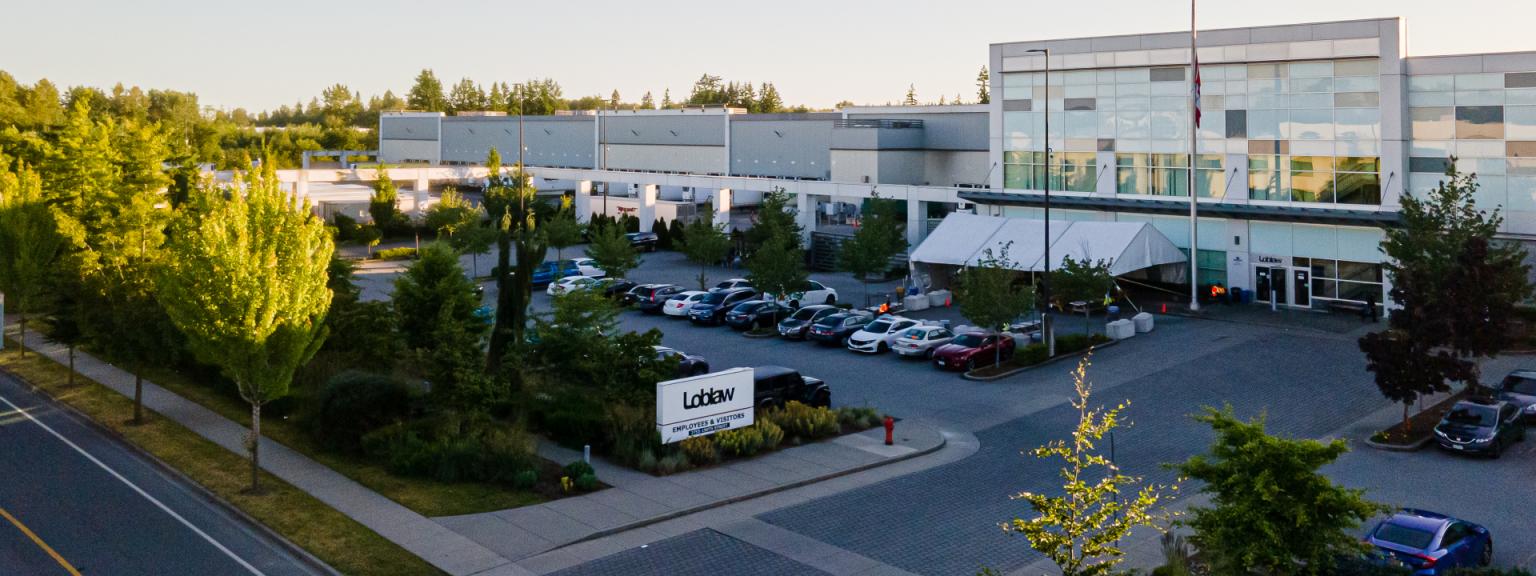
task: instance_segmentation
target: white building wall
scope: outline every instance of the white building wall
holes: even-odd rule
[[[689,146],[609,144],[607,148],[606,168],[617,170],[629,170],[707,174],[719,174],[725,164],[726,149],[722,146]]]

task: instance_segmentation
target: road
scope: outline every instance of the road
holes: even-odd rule
[[[127,575],[196,574],[294,576],[321,573],[288,552],[283,546],[122,442],[111,437],[8,374],[0,373],[0,573],[36,575]]]

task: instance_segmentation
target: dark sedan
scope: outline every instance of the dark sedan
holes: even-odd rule
[[[755,296],[755,291],[750,288],[743,288],[726,291],[709,293],[704,296],[689,309],[689,320],[694,323],[716,325],[722,323],[727,312],[739,303],[749,300]]]
[[[1007,335],[989,334],[978,332],[971,332],[957,336],[949,343],[936,348],[931,356],[935,367],[946,370],[973,370],[977,367],[992,364],[999,356],[1003,360],[1008,360],[1013,356],[1015,345],[1013,338]]]
[[[627,280],[614,278],[606,278],[599,280],[599,285],[602,289],[602,293],[608,298],[621,300],[628,296],[629,292],[637,286],[635,282]]]
[[[1520,419],[1521,412],[1519,408],[1507,402],[1465,400],[1457,402],[1434,429],[1436,440],[1443,449],[1458,452],[1485,454],[1497,459],[1509,444],[1523,440],[1525,427]]]
[[[778,319],[789,315],[793,310],[781,304],[763,300],[749,300],[736,305],[725,316],[725,323],[733,329],[740,330],[773,326]]]
[[[847,311],[826,316],[814,323],[806,333],[806,338],[824,345],[845,345],[847,338],[869,324],[874,320],[873,314],[866,311]]]
[[[629,242],[631,247],[640,251],[653,252],[657,249],[658,241],[658,235],[652,232],[634,232],[625,235]]]
[[[709,373],[709,363],[701,356],[687,354],[675,349],[663,346],[656,346],[655,349],[659,359],[673,358],[677,360],[676,377],[681,378]]]
[[[780,321],[777,327],[779,332],[782,337],[793,339],[803,339],[807,331],[813,323],[828,315],[836,313],[841,310],[835,306],[829,305],[814,305],[800,308],[787,318]]]
[[[1521,410],[1524,419],[1528,421],[1536,420],[1536,370],[1522,370],[1514,370],[1498,384],[1492,387],[1497,394],[1499,400],[1512,404]]]
[[[635,301],[642,312],[649,313],[659,313],[662,307],[671,297],[684,291],[683,287],[667,284],[654,284],[643,286],[636,289],[637,291],[630,293],[635,296]]]

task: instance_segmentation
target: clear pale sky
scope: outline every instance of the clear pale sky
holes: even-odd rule
[[[787,103],[828,107],[845,98],[864,105],[899,101],[912,83],[923,101],[959,94],[974,99],[974,80],[992,42],[1187,30],[1189,3],[1179,0],[986,1],[982,0],[785,0],[774,2],[654,0],[516,1],[465,0],[297,1],[230,2],[181,0],[50,0],[9,3],[0,44],[0,67],[27,84],[45,76],[62,87],[85,84],[109,89],[114,83],[195,91],[203,104],[260,110],[315,97],[329,84],[343,83],[367,96],[391,89],[403,96],[419,69],[432,68],[447,86],[466,75],[482,83],[549,77],[561,82],[567,97],[619,91],[627,102],[650,90],[659,102],[665,88],[680,100],[703,72],[739,81],[774,81]],[[1397,16],[1408,21],[1410,55],[1535,50],[1536,2],[1529,0],[1205,0],[1200,6],[1201,29]]]

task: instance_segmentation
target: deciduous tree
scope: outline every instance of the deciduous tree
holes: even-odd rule
[[[251,491],[259,491],[259,444],[262,405],[286,394],[295,371],[313,356],[326,337],[325,318],[331,299],[327,271],[334,247],[322,221],[310,214],[309,205],[296,206],[268,164],[261,172],[237,174],[234,186],[201,185],[174,224],[166,263],[157,278],[158,298],[198,359],[216,366],[235,382],[241,397],[251,405],[251,430],[247,446],[251,457]]]
[[[868,281],[871,275],[882,274],[891,268],[891,260],[909,247],[905,235],[905,203],[899,201],[879,198],[878,193],[865,204],[859,227],[852,237],[843,242],[839,259],[840,268],[853,274],[864,286],[865,305],[869,305]]]
[[[563,249],[580,243],[583,239],[583,227],[576,219],[571,199],[567,197],[561,199],[561,207],[544,225],[549,245],[557,250],[557,260],[563,261]]]
[[[609,226],[592,237],[590,245],[586,250],[587,257],[592,258],[597,267],[605,271],[609,278],[624,278],[627,272],[638,266],[640,262],[637,251],[630,243],[623,230],[616,226]]]
[[[14,171],[10,169],[11,160],[0,153],[0,293],[8,296],[20,319],[20,352],[24,357],[28,314],[41,303],[36,300],[43,295],[45,282],[52,266],[64,246],[64,241],[58,232],[53,210],[44,202],[40,176],[24,163],[18,162]]]
[[[987,330],[1001,331],[1017,319],[1033,311],[1035,299],[1033,285],[1024,283],[1016,269],[1017,263],[1010,259],[1009,252],[1012,242],[1002,245],[995,254],[991,247],[983,251],[977,263],[960,271],[953,286],[954,295],[965,318]],[[1001,348],[997,347],[993,365],[1001,364]]]
[[[707,289],[707,271],[709,266],[719,264],[728,254],[730,247],[729,237],[725,233],[723,224],[718,225],[713,222],[713,211],[704,211],[700,216],[684,228],[684,238],[683,251],[688,259],[699,266],[698,282],[700,291]]]

